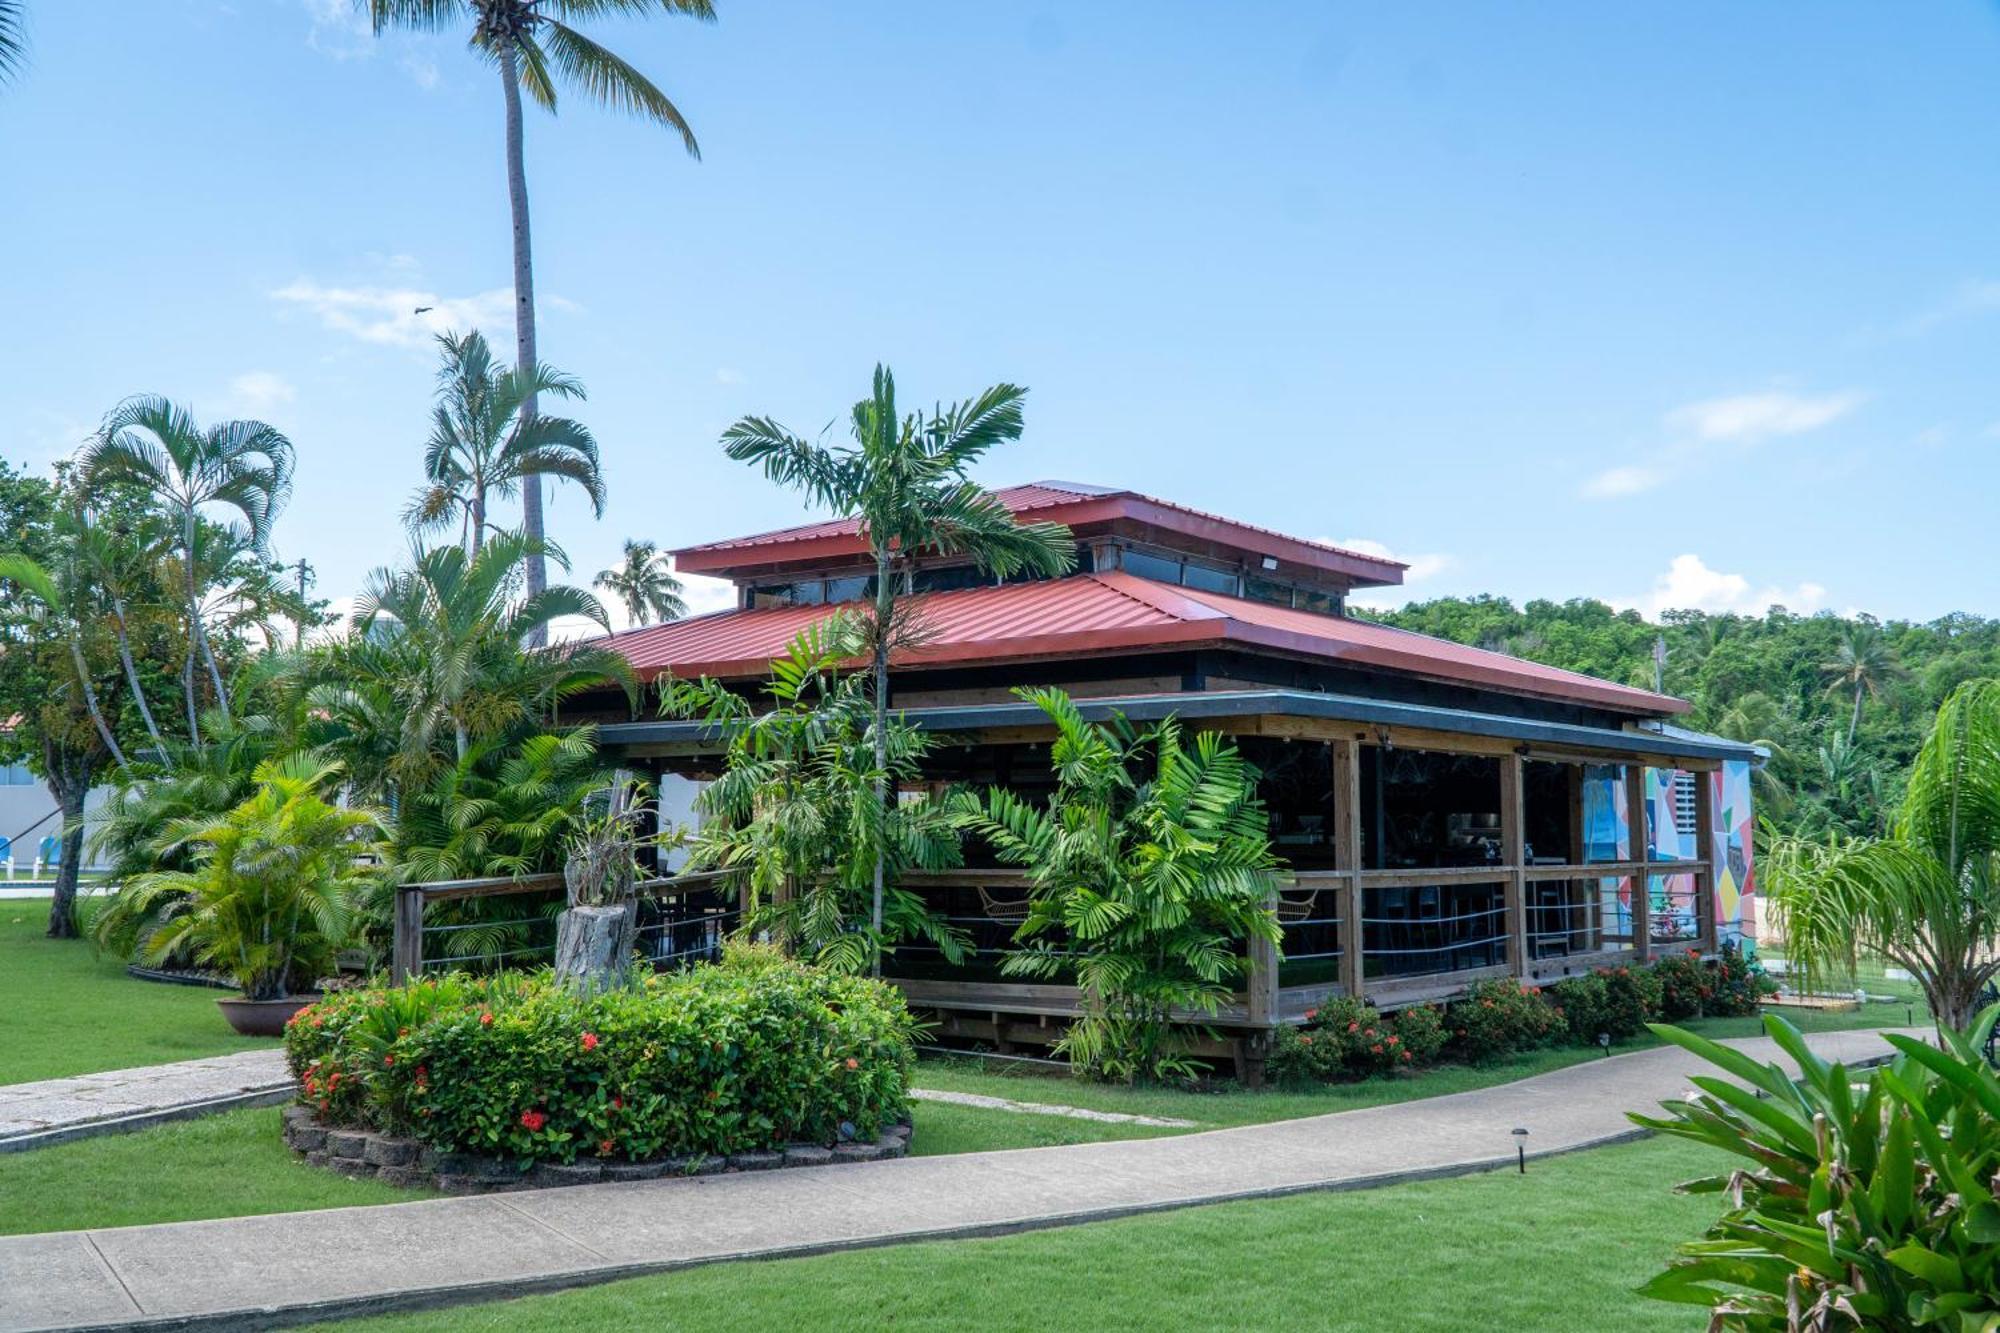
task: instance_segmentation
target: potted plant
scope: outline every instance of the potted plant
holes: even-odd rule
[[[233,1028],[244,1035],[281,1035],[286,1019],[317,997],[306,988],[333,966],[335,954],[350,940],[358,892],[377,872],[357,859],[374,850],[385,819],[374,809],[335,807],[320,794],[339,769],[302,756],[263,762],[255,772],[256,790],[248,800],[220,815],[177,821],[168,832],[167,847],[188,851],[192,869],[155,871],[136,877],[131,888],[138,911],[165,903],[162,924],[145,943],[144,955],[153,962],[179,952],[230,977],[242,991],[242,998],[217,1001]]]

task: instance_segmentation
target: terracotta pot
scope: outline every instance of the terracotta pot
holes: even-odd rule
[[[321,998],[318,994],[292,996],[277,1000],[251,1000],[239,997],[216,1000],[230,1026],[240,1035],[277,1037],[283,1035],[286,1022],[296,1013]]]

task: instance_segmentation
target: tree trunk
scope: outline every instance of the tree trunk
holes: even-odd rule
[[[469,555],[476,558],[482,549],[484,540],[484,529],[486,525],[486,498],[484,485],[476,482],[472,494],[469,515],[470,528],[468,546]]]
[[[525,175],[522,114],[516,50],[510,43],[502,48],[500,66],[505,104],[505,149],[512,228],[517,337],[516,368],[529,375],[538,363],[536,336],[529,207]],[[523,531],[532,542],[545,540],[542,493],[538,474],[530,473],[522,477]],[[530,552],[525,569],[527,596],[534,597],[546,588],[546,566],[542,553]],[[538,396],[531,393],[521,404],[520,417],[524,423],[538,414]],[[546,645],[546,627],[536,627],[528,636],[529,647]]]
[[[886,778],[886,720],[888,708],[888,680],[889,636],[894,607],[894,596],[889,558],[885,550],[877,553],[876,623],[873,649],[874,763],[876,768],[875,795],[877,803],[886,809],[889,797]],[[871,975],[880,977],[883,947],[885,876],[883,849],[878,845],[873,863],[871,921],[874,934],[874,943]]]
[[[636,942],[636,906],[630,902],[614,906],[570,907],[559,916],[554,964],[557,975],[588,995],[616,988],[623,983]]]
[[[184,517],[183,530],[188,618],[188,640],[182,671],[182,679],[191,742],[198,747],[201,743],[195,683],[199,613],[197,601],[193,543],[194,539],[194,518],[191,508]]]
[[[61,810],[63,822],[59,865],[46,934],[53,939],[74,939],[79,933],[75,916],[75,902],[80,876],[82,844],[82,822],[93,766],[84,761],[79,771],[65,763],[50,763],[47,783]]]
[[[1863,696],[1863,690],[1857,684],[1847,740],[1850,748],[1854,742],[1858,729],[1858,723],[1862,712]]]
[[[156,757],[164,763],[166,757],[164,743],[146,698],[131,652],[123,599],[114,593],[113,600],[116,638],[121,664],[135,703],[154,746]]]
[[[89,715],[107,750],[120,768],[127,767],[127,761],[103,712],[79,640],[72,636],[69,645],[79,683]]]

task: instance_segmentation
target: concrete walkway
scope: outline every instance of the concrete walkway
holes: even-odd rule
[[[290,1099],[294,1091],[282,1050],[271,1048],[163,1065],[116,1070],[38,1082],[0,1085],[0,1154],[47,1146],[87,1136],[137,1129],[169,1120],[190,1118],[245,1105],[271,1104]]]
[[[1529,1129],[1529,1152],[1537,1157],[1634,1136],[1624,1114],[1682,1094],[1702,1063],[1672,1047],[1593,1061],[1497,1088],[1318,1117],[1173,1137],[902,1160],[842,1167],[599,1185],[306,1213],[0,1238],[0,1329],[259,1327],[513,1295],[729,1259],[789,1255],[916,1240],[1001,1233],[1232,1199],[1373,1186],[1513,1164],[1515,1127]],[[1856,1062],[1887,1052],[1876,1033],[1816,1034],[1811,1044],[1822,1056]],[[1729,1042],[1759,1059],[1778,1058],[1765,1038]]]

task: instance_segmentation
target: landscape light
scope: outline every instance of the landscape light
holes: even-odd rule
[[[1520,1174],[1525,1174],[1525,1140],[1529,1133],[1526,1128],[1516,1127],[1511,1132],[1515,1139],[1517,1147],[1517,1166]]]

